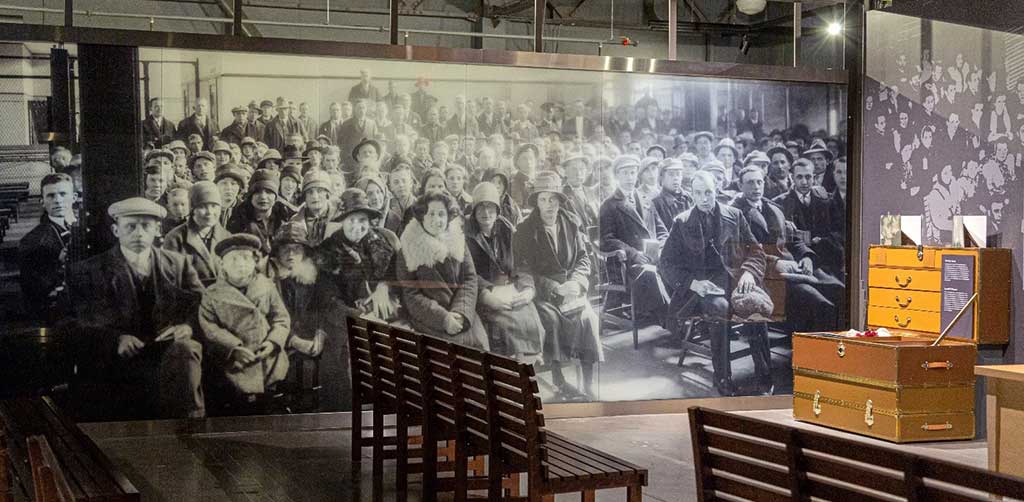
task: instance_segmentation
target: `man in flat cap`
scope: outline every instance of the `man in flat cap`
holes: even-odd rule
[[[18,242],[19,274],[25,311],[31,318],[49,323],[55,322],[71,313],[71,305],[66,283],[66,271],[76,252],[73,236],[77,228],[73,207],[75,196],[72,179],[67,174],[50,174],[43,177],[40,188],[43,207],[43,213],[38,224]]]
[[[160,222],[166,215],[164,208],[151,201],[137,197],[120,201],[110,206],[107,212],[113,220],[112,230],[119,243],[108,251],[73,266],[70,283],[76,312],[76,325],[97,350],[97,362],[107,369],[120,391],[111,395],[139,418],[169,418],[202,417],[206,414],[201,385],[202,346],[193,338],[199,302],[203,288],[187,256],[154,247],[153,243],[160,229]]]
[[[656,255],[648,252],[648,246],[660,246],[668,236],[666,228],[652,205],[643,203],[635,188],[641,159],[630,155],[623,155],[615,159],[613,170],[618,187],[614,193],[602,203],[599,213],[600,247],[604,252],[619,251],[622,258],[609,261],[609,276],[621,277],[620,267],[626,267],[627,285],[631,285],[634,299],[634,307],[638,317],[653,312],[659,319],[664,316],[664,308],[667,303],[667,294],[658,277],[654,267]]]
[[[217,124],[209,114],[209,101],[205,98],[199,98],[194,106],[194,113],[180,122],[177,129],[178,139],[187,139],[192,134],[198,134],[202,139],[204,145],[211,145],[215,134],[221,130]]]
[[[298,134],[305,138],[305,132],[302,125],[292,114],[292,106],[291,102],[284,101],[277,106],[278,113],[276,117],[267,124],[264,131],[264,141],[270,148],[282,150],[288,142],[290,136]]]
[[[233,116],[233,122],[222,130],[219,135],[220,139],[228,143],[239,144],[246,135],[248,109],[243,106],[234,106],[231,111]]]
[[[162,100],[159,98],[152,98],[149,103],[149,111],[148,115],[142,124],[143,134],[143,143],[151,143],[157,148],[161,147],[174,140],[176,136],[176,128],[174,123],[163,117],[162,110]]]

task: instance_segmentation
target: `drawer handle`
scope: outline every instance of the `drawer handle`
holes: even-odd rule
[[[898,327],[905,328],[910,325],[911,321],[911,317],[909,316],[906,317],[906,321],[903,323],[901,323],[898,314],[894,316],[894,320]]]
[[[845,356],[846,351],[845,344],[841,341],[840,341],[837,346],[837,356],[841,358]]]
[[[899,295],[895,295],[895,300],[897,304],[900,308],[907,308],[912,302],[912,298],[911,296],[907,296],[906,301],[905,303],[901,302],[900,299]]]
[[[926,370],[937,369],[944,369],[948,370],[953,368],[954,364],[950,361],[942,361],[932,362],[926,361],[922,363],[921,367]]]
[[[812,410],[815,416],[820,416],[822,409],[820,403],[821,394],[820,390],[817,390],[814,396],[812,406]]]
[[[926,423],[922,425],[921,429],[925,431],[941,431],[950,430],[954,427],[951,423],[947,422],[943,424],[930,424]]]
[[[873,407],[873,401],[869,398],[866,403],[865,413],[864,420],[865,424],[869,427],[873,426],[874,422]]]
[[[908,276],[907,275],[905,283],[901,283],[900,276],[896,274],[895,279],[895,280],[897,284],[900,288],[905,288],[909,286],[911,284],[912,280],[912,276]]]

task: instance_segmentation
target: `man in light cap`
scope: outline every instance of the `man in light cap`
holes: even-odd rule
[[[650,313],[658,316],[658,320],[664,316],[664,308],[667,303],[667,293],[658,278],[654,266],[657,257],[646,248],[653,245],[659,248],[667,236],[667,230],[652,205],[644,205],[635,189],[640,163],[639,159],[630,155],[624,155],[615,159],[613,168],[618,187],[614,193],[602,203],[599,214],[600,248],[606,252],[618,252],[619,259],[609,260],[609,277],[623,277],[619,267],[626,267],[627,283],[632,289],[633,304],[638,318]],[[630,298],[619,298],[620,301],[628,302]]]
[[[692,182],[692,194],[695,206],[676,217],[662,251],[658,267],[659,274],[673,292],[669,310],[669,326],[672,331],[680,329],[686,321],[699,317],[705,321],[704,327],[710,337],[715,386],[723,396],[735,395],[736,389],[731,378],[729,340],[730,300],[734,292],[741,294],[750,294],[764,276],[766,261],[764,251],[751,232],[749,222],[737,208],[718,203],[716,180],[708,171],[698,171]]]
[[[262,241],[262,249],[264,253],[271,253],[272,239],[280,227],[294,216],[294,212],[278,199],[278,194],[280,183],[280,175],[275,171],[263,169],[256,171],[250,181],[249,193],[237,210],[233,213],[226,227],[232,233],[244,232],[257,236]]]
[[[220,139],[228,143],[239,144],[246,135],[246,123],[248,112],[247,107],[239,105],[232,108],[233,122],[222,130],[219,135]]]
[[[692,199],[684,188],[684,178],[686,169],[682,160],[669,158],[662,161],[659,176],[661,191],[652,201],[655,211],[664,224],[669,225],[680,214],[693,206]],[[692,179],[692,172],[689,177]]]
[[[200,281],[205,287],[215,282],[220,272],[220,262],[213,251],[214,245],[231,235],[220,223],[220,217],[222,210],[221,190],[212,182],[202,181],[194,184],[190,190],[191,213],[187,222],[171,230],[165,237],[161,248],[190,256]]]
[[[109,393],[118,404],[128,408],[133,418],[192,418],[206,416],[201,384],[202,347],[193,337],[196,328],[197,310],[203,287],[188,257],[152,245],[167,211],[155,202],[136,197],[110,205],[108,213],[113,220],[112,230],[119,245],[73,267],[70,283],[76,311],[76,335],[87,336],[95,349],[95,361],[100,368],[107,370],[118,387],[118,392]]]
[[[334,221],[336,208],[331,202],[333,187],[331,176],[321,170],[311,170],[303,176],[302,191],[305,203],[291,221],[304,225],[307,233],[307,238],[312,246],[316,246],[341,226]]]
[[[268,123],[264,131],[264,140],[270,148],[282,150],[287,143],[289,137],[294,134],[299,134],[304,136],[301,123],[292,116],[292,106],[290,102],[282,102],[277,107],[278,113],[276,117]]]

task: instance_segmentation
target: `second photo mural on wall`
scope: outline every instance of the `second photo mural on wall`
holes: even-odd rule
[[[18,244],[21,313],[73,334],[90,362],[80,371],[98,382],[87,403],[97,418],[112,419],[348,410],[351,396],[345,316],[365,316],[533,363],[545,402],[619,401],[791,393],[791,333],[847,328],[846,95],[843,86],[455,64],[141,49],[143,177],[123,182],[141,188],[137,197],[111,202],[103,228],[79,228],[80,201],[100,196],[112,187],[81,185],[90,158],[31,180],[43,200],[32,229]],[[110,249],[77,251],[78,235],[85,231],[110,233]]]

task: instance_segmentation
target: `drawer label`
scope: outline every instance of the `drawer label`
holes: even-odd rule
[[[941,327],[945,328],[970,299],[974,292],[975,268],[974,257],[970,255],[944,254],[942,258],[941,269]],[[971,307],[950,331],[948,336],[966,339],[973,339],[974,314],[975,308]]]

